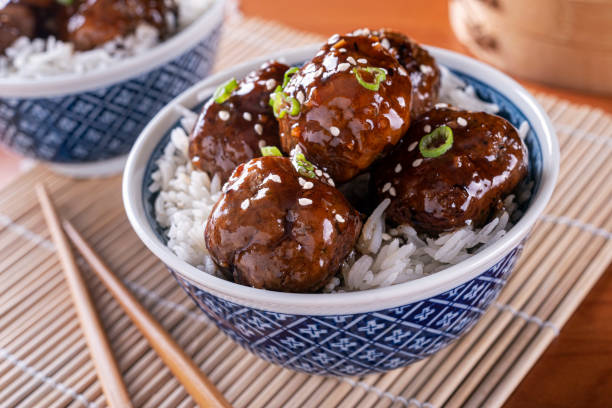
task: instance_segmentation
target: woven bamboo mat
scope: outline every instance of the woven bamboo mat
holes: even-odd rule
[[[559,134],[562,152],[560,181],[549,207],[528,242],[519,265],[495,306],[486,313],[478,325],[457,343],[422,362],[384,374],[355,378],[324,378],[297,373],[266,363],[237,346],[200,313],[156,258],[147,251],[130,228],[122,208],[119,178],[89,181],[75,181],[57,176],[38,166],[0,193],[0,407],[25,407],[106,406],[54,249],[32,191],[35,182],[46,182],[62,213],[73,221],[110,265],[236,407],[320,407],[495,406],[501,405],[546,348],[612,260],[612,117],[595,109],[540,95],[539,99],[551,117]],[[191,407],[195,405],[91,272],[83,267],[136,407]],[[321,40],[317,37],[251,18],[232,25],[222,42],[218,68],[276,50],[280,38],[287,47]]]

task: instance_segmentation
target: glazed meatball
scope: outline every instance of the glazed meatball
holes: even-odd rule
[[[314,292],[320,290],[337,272],[342,262],[356,243],[362,224],[360,216],[339,192],[322,179],[298,172],[289,158],[266,156],[250,160],[237,168],[224,188],[224,193],[211,212],[205,230],[205,243],[212,257],[225,273],[238,283],[264,289],[288,292]]]
[[[163,39],[174,30],[177,12],[177,7],[175,1],[157,0],[88,0],[79,2],[76,12],[69,19],[66,27],[67,39],[72,42],[77,50],[89,50],[121,36],[132,34],[140,23],[147,23],[158,29]]]
[[[28,6],[15,3],[9,3],[0,10],[0,52],[4,52],[4,50],[12,45],[15,40],[22,36],[33,38],[36,32],[36,20],[34,12]]]
[[[404,67],[409,72],[412,84],[412,98],[411,117],[414,119],[433,107],[438,98],[440,86],[440,71],[434,58],[423,48],[420,45],[403,34],[390,30],[382,29],[371,33],[381,39],[381,43]]]
[[[372,178],[376,193],[380,199],[391,198],[391,203],[387,211],[387,217],[397,224],[410,224],[419,232],[435,234],[456,229],[467,225],[482,226],[496,209],[501,206],[501,200],[514,190],[527,173],[527,155],[526,148],[514,127],[503,118],[485,113],[461,111],[450,108],[439,108],[427,112],[413,123],[409,131],[389,156],[374,169]],[[449,137],[452,133],[452,145]]]
[[[235,84],[235,88],[227,100],[219,103],[212,98],[204,107],[190,138],[190,156],[194,166],[213,175],[219,172],[223,181],[227,180],[235,168],[240,164],[260,155],[260,146],[265,145],[274,146],[279,145],[278,124],[269,105],[270,93],[283,82],[284,74],[289,67],[283,64],[273,61],[263,65],[260,69],[251,73],[241,81]]]
[[[308,63],[292,76],[284,91],[281,99],[287,102],[278,109],[281,141],[284,151],[288,152],[296,146],[300,147],[308,159],[328,172],[336,182],[348,181],[369,167],[373,162],[396,144],[409,126],[412,87],[408,73],[390,53],[373,36],[335,35],[322,48],[312,61]],[[294,108],[296,103],[300,109],[298,113]]]

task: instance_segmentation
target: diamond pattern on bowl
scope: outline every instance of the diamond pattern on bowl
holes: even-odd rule
[[[364,375],[370,373],[383,372],[407,365],[433,354],[449,344],[474,325],[498,294],[508,277],[521,250],[522,245],[512,251],[486,272],[466,283],[441,294],[415,303],[373,312],[343,315],[309,316],[275,313],[239,305],[204,292],[174,273],[176,279],[202,309],[224,332],[241,345],[266,360],[282,366],[311,374],[340,375]]]
[[[179,94],[205,77],[211,70],[217,48],[220,32],[220,26],[207,37],[186,53],[150,72],[108,87],[83,93],[52,98],[30,99],[0,98],[0,142],[19,153],[41,160],[59,163],[83,163],[114,158],[127,154],[141,131],[159,110]]]

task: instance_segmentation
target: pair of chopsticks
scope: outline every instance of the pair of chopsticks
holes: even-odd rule
[[[38,183],[36,190],[44,216],[59,255],[91,356],[109,406],[113,408],[128,408],[132,405],[119,369],[83,277],[78,268],[66,234],[98,276],[107,289],[111,293],[162,360],[200,407],[232,407],[223,396],[155,319],[149,313],[114,274],[73,226],[66,220],[61,221],[52,201],[43,185]]]

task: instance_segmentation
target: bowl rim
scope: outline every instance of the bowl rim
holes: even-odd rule
[[[445,292],[474,278],[495,264],[521,243],[534,225],[550,199],[558,176],[560,158],[559,145],[551,121],[535,98],[513,79],[486,64],[455,52],[434,47],[425,46],[441,64],[473,76],[503,94],[527,117],[540,144],[542,157],[542,172],[540,185],[528,209],[519,221],[507,234],[494,244],[468,259],[439,272],[411,281],[387,287],[351,292],[328,294],[300,294],[269,291],[240,285],[208,274],[181,260],[155,235],[147,220],[142,195],[144,173],[154,148],[180,116],[174,106],[179,103],[190,108],[196,106],[196,95],[212,91],[213,87],[232,77],[240,77],[269,59],[283,59],[291,63],[307,60],[319,49],[319,44],[283,51],[247,62],[214,75],[194,86],[177,97],[156,116],[143,131],[130,153],[123,176],[123,199],[128,218],[134,230],[146,246],[173,271],[197,287],[223,299],[245,306],[273,312],[303,315],[329,315],[367,313],[414,303]]]
[[[219,23],[223,21],[226,0],[213,0],[208,9],[194,21],[178,33],[167,40],[138,55],[121,60],[106,69],[94,70],[84,73],[70,73],[34,79],[24,78],[0,78],[0,95],[4,98],[15,98],[24,99],[56,97],[90,91],[114,85],[153,70],[180,56],[211,33]]]

